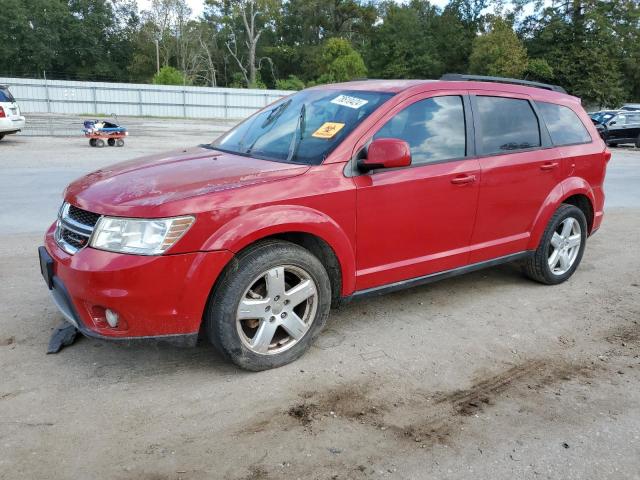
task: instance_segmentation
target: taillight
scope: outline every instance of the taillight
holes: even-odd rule
[[[4,109],[0,106],[0,118],[4,118],[6,117]]]

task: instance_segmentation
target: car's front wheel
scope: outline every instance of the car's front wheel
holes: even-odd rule
[[[569,278],[576,270],[581,260],[586,245],[587,231],[587,223],[584,213],[574,205],[562,204],[556,211],[550,220],[547,226],[537,249],[526,261],[524,266],[525,274],[536,281],[551,285],[563,282]]]
[[[205,318],[207,333],[212,343],[227,357],[242,368],[257,371],[282,366],[300,357],[309,347],[326,322],[331,304],[331,287],[328,275],[321,262],[307,250],[293,243],[280,241],[265,241],[255,245],[238,255],[225,270],[213,291]]]

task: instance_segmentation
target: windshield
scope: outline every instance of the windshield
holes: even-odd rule
[[[271,160],[316,165],[321,163],[334,148],[358,125],[383,103],[394,95],[390,93],[341,90],[306,90],[285,98],[268,108],[251,117],[213,143],[213,147],[222,151]]]
[[[616,115],[616,112],[597,112],[591,115],[592,120],[596,123],[604,124],[605,123]]]

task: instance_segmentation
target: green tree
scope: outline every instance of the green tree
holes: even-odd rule
[[[529,59],[526,69],[526,76],[527,78],[543,82],[552,80],[554,76],[553,70],[545,59]]]
[[[144,21],[132,35],[131,42],[132,56],[127,68],[129,77],[134,81],[138,82],[147,83],[151,82],[153,77],[157,72],[155,38],[154,40],[155,27],[150,21]]]
[[[408,4],[397,4],[393,2],[386,2],[381,5],[381,21],[374,31],[371,45],[367,53],[367,59],[373,76],[384,78],[438,78],[444,71],[441,53],[435,40],[436,31],[438,20],[438,10],[427,1],[413,0]]]
[[[493,0],[451,0],[444,9],[434,28],[434,42],[442,60],[444,72],[467,72],[469,68],[469,59],[472,50],[473,42],[485,22],[487,9]]]
[[[286,79],[280,79],[276,81],[276,88],[282,90],[301,90],[305,88],[305,83],[295,75],[291,75]]]
[[[23,0],[4,0],[2,4],[2,26],[0,30],[0,70],[5,73],[17,75],[32,75],[39,74],[44,70],[51,72],[62,43],[61,35],[64,31],[64,25],[70,14],[66,3],[52,0],[34,0],[30,2]]]
[[[528,65],[528,58],[526,49],[509,24],[503,19],[499,17],[493,17],[489,32],[479,36],[474,41],[470,61],[469,69],[471,73],[484,75],[520,78],[524,75]]]
[[[323,65],[318,82],[323,83],[343,82],[366,76],[367,70],[361,55],[351,46],[348,40],[340,38],[330,38],[323,44],[321,54]]]
[[[531,56],[545,59],[553,71],[553,81],[563,86],[572,94],[582,98],[586,104],[611,107],[617,107],[633,88],[631,70],[626,71],[626,82],[623,73],[626,59],[632,59],[633,45],[639,42],[637,13],[639,7],[628,0],[613,0],[606,2],[599,0],[569,0],[547,6],[538,11],[522,25],[521,34],[527,41],[527,48]]]
[[[183,73],[177,69],[173,67],[169,66],[165,66],[160,69],[160,72],[155,75],[152,80],[152,83],[158,85],[184,85],[188,84],[187,80]]]
[[[371,33],[378,14],[377,10],[373,2],[360,0],[288,0],[283,2],[273,32],[268,32],[263,45],[263,54],[273,61],[273,69],[279,78],[287,78],[291,75],[295,75],[306,83],[317,79],[318,72],[322,67],[321,48],[326,39],[337,37],[347,39],[359,53],[364,54],[372,40]]]
[[[3,26],[0,30],[0,72],[19,75],[41,75],[44,70],[50,78],[127,80],[127,67],[131,60],[132,50],[130,41],[132,33],[137,27],[137,8],[132,0],[122,0],[116,3],[109,0],[4,0],[2,4],[3,16]]]

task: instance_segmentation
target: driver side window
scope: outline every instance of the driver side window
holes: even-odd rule
[[[396,138],[406,141],[410,147],[412,158],[412,165],[419,165],[464,157],[466,153],[466,137],[464,111],[462,97],[458,96],[441,96],[429,98],[416,102],[399,112],[393,117],[374,135],[374,139],[381,138]]]

